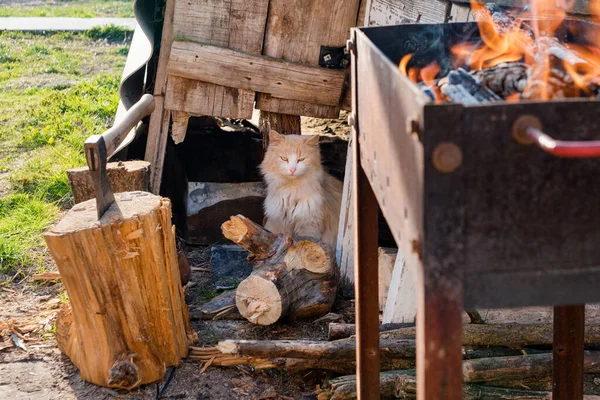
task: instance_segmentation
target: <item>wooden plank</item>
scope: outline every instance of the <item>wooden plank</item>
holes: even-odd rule
[[[313,66],[318,66],[320,46],[344,46],[350,35],[349,28],[355,26],[358,14],[360,0],[305,0],[301,3],[304,7],[290,7],[288,0],[271,0],[270,2],[263,53],[264,55]],[[319,107],[312,104],[301,104],[297,101],[284,101],[282,105],[277,104],[280,100],[274,97],[268,98],[261,94],[257,98],[256,108],[267,111],[318,117],[339,117],[339,106]],[[319,101],[313,103],[324,104]]]
[[[352,183],[353,179],[353,138],[351,137],[348,143],[348,148],[343,186],[342,203],[339,220],[338,237],[336,248],[336,256],[337,262],[340,267],[341,279],[340,283],[344,297],[349,298],[354,297],[354,219],[352,194],[353,192],[353,187]]]
[[[441,0],[371,0],[367,12],[368,26],[379,26],[400,24],[409,22],[413,23],[417,22],[424,23],[439,23],[446,22],[449,16],[451,7],[451,3]]]
[[[584,366],[584,353],[585,305],[576,305],[572,306],[560,306],[554,308],[554,333],[553,356],[553,399],[579,400],[583,398],[583,394],[584,384],[583,380]]]
[[[366,13],[368,8],[369,2],[369,0],[361,0],[360,2],[358,15],[357,17],[356,26],[358,27],[367,26],[368,22],[366,18]]]
[[[336,70],[307,66],[270,57],[261,56],[219,47],[189,42],[175,41],[172,46],[171,55],[168,66],[168,74],[220,85],[246,89],[271,94],[276,97],[330,105],[335,105],[339,103],[341,97],[344,80],[344,72]]]
[[[391,279],[398,253],[398,249],[380,247],[378,250],[378,260],[379,282],[378,289],[379,287],[379,311],[383,312],[389,292]]]
[[[175,76],[169,76],[169,90],[166,95],[165,100],[165,108],[169,110],[177,111],[183,111],[196,116],[209,115],[218,115],[225,118],[231,118],[252,119],[254,92],[247,90],[236,91],[229,88],[195,80],[183,78]]]
[[[268,0],[187,0],[185,1],[177,1],[175,6],[174,27],[174,34],[175,40],[180,40],[197,42],[260,54],[262,48],[265,25],[267,14]]]
[[[385,306],[383,317],[383,323],[412,323],[415,321],[417,312],[417,278],[414,271],[409,268],[403,257],[399,255],[396,259],[389,288],[389,292]]]
[[[269,0],[187,0],[177,2],[175,9],[175,35],[177,39],[213,45],[257,54],[261,54]],[[230,118],[251,118],[251,111],[254,106],[255,93],[251,90],[240,88],[218,86],[213,83],[206,82],[185,87],[183,94],[176,96],[200,99],[207,99],[202,101],[203,106],[195,106],[191,104],[186,104],[186,108],[196,108],[196,115],[212,115]],[[176,90],[182,90],[180,85]]]
[[[170,54],[170,50],[173,39],[173,17],[175,0],[166,0],[165,13],[162,34],[161,44],[154,87],[155,105],[154,111],[151,115],[148,131],[148,136],[145,153],[145,160],[151,163],[150,176],[150,190],[155,194],[159,194],[163,168],[164,155],[168,132],[168,124],[166,124],[167,129],[163,129],[164,111],[164,95],[166,90],[167,80],[167,65]]]
[[[171,111],[172,119],[172,137],[175,144],[178,144],[183,142],[186,136],[189,118],[190,116],[188,113],[179,111]]]

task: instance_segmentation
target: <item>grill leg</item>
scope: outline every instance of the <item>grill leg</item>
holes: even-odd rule
[[[355,231],[354,249],[355,271],[355,290],[357,357],[357,396],[359,400],[380,399],[379,327],[378,280],[378,204],[366,175],[360,163],[359,145],[354,128],[353,130],[354,137],[353,146],[353,179]]]
[[[431,271],[432,265],[423,264],[424,276],[419,277],[420,282],[418,288],[419,304],[417,316],[417,400],[462,400],[462,328],[463,296],[461,279],[450,274],[444,276],[428,275],[427,271]]]
[[[559,306],[554,308],[553,369],[553,400],[583,400],[584,333],[585,317],[585,305],[576,305],[574,306]]]

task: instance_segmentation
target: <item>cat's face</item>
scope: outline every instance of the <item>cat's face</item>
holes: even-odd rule
[[[308,173],[320,170],[321,166],[320,153],[318,144],[319,136],[282,135],[272,130],[269,135],[269,146],[261,167],[265,174],[273,174],[285,177],[289,179],[295,179],[303,176]]]

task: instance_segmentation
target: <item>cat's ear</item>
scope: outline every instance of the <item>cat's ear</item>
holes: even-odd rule
[[[284,136],[273,130],[272,129],[269,133],[269,144],[277,144],[283,142],[285,138],[284,137]]]
[[[318,135],[316,135],[310,138],[306,141],[307,144],[313,146],[317,146],[319,142],[320,136]]]

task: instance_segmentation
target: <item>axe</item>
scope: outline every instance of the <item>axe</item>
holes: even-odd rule
[[[100,220],[104,214],[110,207],[114,201],[114,196],[107,175],[107,163],[109,158],[113,155],[130,132],[143,118],[149,115],[153,112],[155,105],[153,96],[149,94],[144,94],[141,99],[126,112],[124,118],[102,134],[89,137],[84,143],[86,158],[94,186],[98,219]]]

